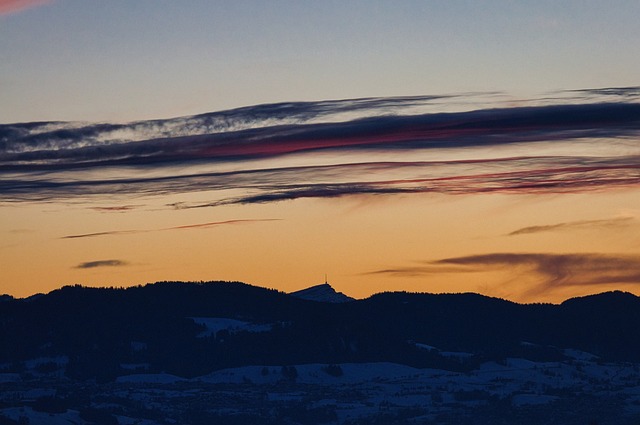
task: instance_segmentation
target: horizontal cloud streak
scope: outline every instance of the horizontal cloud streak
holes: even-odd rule
[[[468,194],[481,193],[565,193],[640,185],[640,157],[628,156],[612,158],[551,157],[507,158],[496,160],[430,162],[400,162],[344,164],[332,166],[292,167],[233,172],[106,180],[44,181],[40,179],[36,181],[12,179],[0,181],[0,190],[5,201],[33,200],[38,201],[115,193],[132,196],[169,194],[202,191],[222,192],[231,189],[242,190],[246,195],[231,197],[221,194],[217,200],[197,205],[183,204],[183,207],[257,203],[303,198],[357,195],[416,193]]]
[[[90,233],[73,235],[69,235],[61,237],[61,239],[76,239],[93,237],[104,236],[120,235],[140,233],[148,231],[140,230],[126,230],[122,231],[107,231]]]
[[[123,205],[119,206],[99,207],[91,207],[92,210],[100,212],[124,212],[133,210],[137,208],[141,207],[141,205]]]
[[[71,150],[89,147],[103,147],[111,145],[123,145],[154,140],[158,141],[172,139],[178,146],[181,140],[188,141],[190,136],[200,136],[224,134],[241,134],[242,130],[273,128],[292,125],[345,122],[353,119],[384,115],[395,112],[409,112],[416,108],[422,110],[436,100],[449,99],[455,96],[415,96],[413,97],[371,98],[331,101],[279,103],[253,106],[224,111],[170,119],[141,121],[123,124],[100,123],[96,124],[65,122],[41,122],[0,125],[0,152],[13,153],[42,151]]]
[[[99,260],[95,261],[85,262],[78,265],[74,268],[81,269],[87,269],[101,267],[116,267],[125,266],[129,264],[125,261],[119,260]]]
[[[527,142],[637,136],[640,129],[640,104],[618,104],[569,105],[483,110],[457,113],[404,116],[384,116],[337,123],[286,125],[221,133],[150,139],[142,141],[89,145],[69,148],[51,145],[55,140],[48,140],[44,148],[18,151],[12,139],[4,143],[4,149],[0,149],[0,171],[18,171],[36,169],[68,169],[114,165],[151,166],[155,164],[180,163],[205,160],[214,161],[235,161],[252,158],[261,158],[319,150],[367,149],[406,150],[511,144],[519,142]],[[87,129],[76,129],[83,138]]]
[[[640,98],[640,86],[636,86],[634,87],[619,87],[597,88],[585,89],[571,90],[567,90],[564,92],[576,94],[579,99],[589,99],[594,97],[601,98],[605,96],[616,98]]]
[[[600,228],[605,227],[609,228],[614,227],[621,227],[633,224],[636,220],[632,217],[618,217],[618,218],[595,220],[585,220],[552,224],[550,225],[546,225],[530,226],[518,229],[509,233],[508,236],[512,236],[545,232],[564,231],[584,229]]]
[[[183,207],[269,202],[312,197],[332,197],[367,194],[424,193],[464,194],[493,192],[522,193],[571,192],[639,185],[640,181],[640,104],[635,103],[637,88],[589,89],[572,95],[583,103],[559,104],[531,101],[529,106],[506,108],[499,104],[486,103],[482,109],[474,109],[473,96],[429,96],[290,103],[257,106],[190,117],[123,124],[36,123],[0,125],[0,198],[5,201],[51,201],[110,193],[135,196],[212,191],[212,201]],[[458,111],[450,104],[465,105]],[[595,101],[604,98],[608,103]]]
[[[529,290],[530,294],[552,290],[562,286],[572,286],[614,284],[640,284],[640,256],[634,255],[582,254],[542,254],[538,253],[528,254],[497,253],[491,254],[452,258],[437,261],[433,264],[469,266],[481,269],[501,269],[522,266],[531,268],[542,280],[536,287]]]
[[[229,225],[243,224],[274,221],[278,221],[281,219],[238,219],[234,220],[231,220],[194,224],[170,227],[158,229],[147,229],[112,231],[97,232],[81,234],[69,235],[61,237],[61,239],[76,239],[93,237],[123,235],[163,231],[178,230],[183,230],[201,228],[209,228],[218,226]]]
[[[612,284],[640,284],[640,256],[634,255],[585,253],[573,254],[527,253],[492,253],[486,254],[449,258],[408,266],[383,269],[371,272],[368,274],[384,274],[397,277],[412,277],[426,275],[453,273],[465,273],[495,271],[504,271],[517,276],[524,276],[522,269],[528,274],[533,273],[537,278],[537,283],[527,290],[528,294],[538,294],[548,290],[553,290],[561,287]]]

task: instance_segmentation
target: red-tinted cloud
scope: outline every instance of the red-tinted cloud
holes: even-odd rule
[[[269,202],[301,198],[408,193],[474,194],[479,193],[568,193],[634,186],[640,185],[640,104],[634,100],[640,95],[637,88],[615,89],[624,101],[562,104],[491,108],[442,113],[382,114],[382,108],[394,105],[388,112],[397,112],[402,104],[410,106],[424,98],[381,98],[358,102],[354,100],[263,105],[191,117],[120,124],[30,123],[0,125],[0,198],[6,201],[49,201],[117,193],[126,196],[169,194],[203,191],[217,192],[210,201],[197,206]],[[361,113],[351,121],[313,122],[331,109]],[[345,163],[346,154],[355,154],[359,162]],[[290,167],[275,166],[284,155]],[[431,161],[413,161],[413,158],[447,158]],[[218,168],[231,171],[201,172]],[[318,155],[322,161],[306,161]],[[599,93],[582,93],[592,97]]]
[[[0,16],[14,13],[19,12],[26,9],[50,3],[51,0],[0,0]]]

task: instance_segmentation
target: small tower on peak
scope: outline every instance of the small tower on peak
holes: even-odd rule
[[[292,296],[308,300],[322,302],[339,303],[351,301],[354,301],[354,299],[340,292],[338,292],[329,284],[327,275],[325,273],[325,282],[320,284],[290,293]]]

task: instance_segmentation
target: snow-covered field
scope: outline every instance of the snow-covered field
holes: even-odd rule
[[[114,384],[79,383],[57,378],[42,379],[26,374],[0,374],[0,424],[78,424],[101,423],[154,425],[158,424],[251,423],[304,423],[357,424],[364,423],[485,424],[504,423],[533,424],[553,423],[572,424],[640,424],[640,364],[604,363],[588,353],[568,349],[566,361],[541,363],[511,357],[499,362],[487,362],[471,372],[461,373],[430,369],[419,369],[391,363],[342,364],[338,365],[314,364],[280,366],[260,365],[221,370],[191,380],[165,374],[133,374],[120,377]],[[90,415],[104,415],[99,423]]]

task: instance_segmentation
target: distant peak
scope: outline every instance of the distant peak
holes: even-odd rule
[[[330,284],[325,281],[324,283],[290,293],[293,296],[302,299],[321,302],[340,303],[347,302],[355,299],[340,292],[337,292]]]

